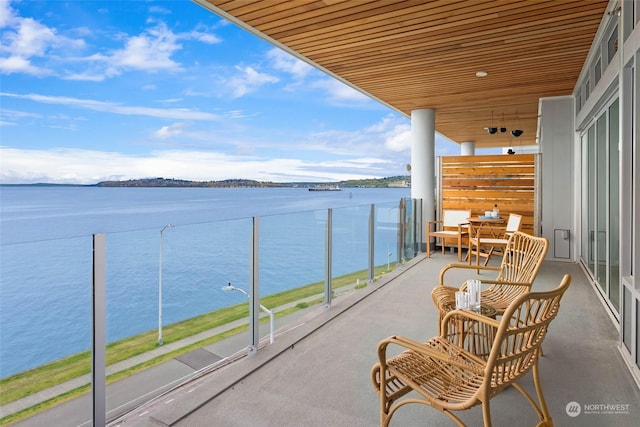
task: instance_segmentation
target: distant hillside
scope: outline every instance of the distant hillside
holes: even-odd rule
[[[208,187],[217,188],[241,188],[310,187],[320,185],[337,185],[341,187],[351,188],[356,187],[378,187],[382,188],[389,187],[408,187],[410,182],[410,176],[396,176],[377,179],[351,180],[336,182],[301,182],[281,183],[267,182],[243,179],[231,179],[219,181],[194,181],[159,178],[149,178],[121,181],[106,181],[100,182],[95,186],[102,187],[185,187],[204,188]]]
[[[241,187],[245,188],[262,187],[288,187],[291,185],[280,183],[262,182],[253,180],[241,179],[231,179],[220,181],[194,181],[159,178],[145,178],[140,179],[121,181],[105,181],[95,184],[99,187],[200,187]]]

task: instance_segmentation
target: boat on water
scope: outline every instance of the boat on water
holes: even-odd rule
[[[341,191],[341,188],[337,185],[319,185],[317,186],[311,187],[307,190],[312,191]]]

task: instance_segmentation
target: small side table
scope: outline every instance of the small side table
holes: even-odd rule
[[[462,316],[452,316],[447,327],[447,339],[452,342],[482,358],[487,359],[490,353],[495,334],[494,328],[490,326]],[[485,303],[481,303],[480,312],[481,315],[495,319],[497,312],[493,306]],[[444,303],[439,307],[441,318],[451,311],[455,310],[455,301],[449,302]]]

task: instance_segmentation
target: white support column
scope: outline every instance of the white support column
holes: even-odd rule
[[[435,220],[435,110],[431,109],[420,109],[411,111],[412,142],[411,153],[411,198],[423,199],[423,204],[421,226],[421,242],[426,242],[425,235],[426,221]]]
[[[467,141],[469,142],[463,142],[460,144],[461,150],[461,155],[464,156],[471,156],[475,155],[475,142]]]

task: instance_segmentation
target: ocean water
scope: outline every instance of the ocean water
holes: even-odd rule
[[[92,252],[92,233],[105,233],[107,245],[107,338],[109,342],[157,328],[159,283],[162,276],[162,300],[163,326],[244,300],[241,294],[220,291],[223,285],[229,282],[248,290],[253,217],[258,217],[260,294],[266,295],[324,279],[324,247],[328,208],[333,208],[333,276],[368,268],[368,221],[371,204],[375,202],[375,261],[377,265],[397,259],[396,241],[397,205],[401,198],[410,198],[410,189],[347,189],[337,192],[313,192],[300,188],[256,189],[48,187],[24,187],[2,186],[0,190],[0,378],[85,350],[90,348]]]

